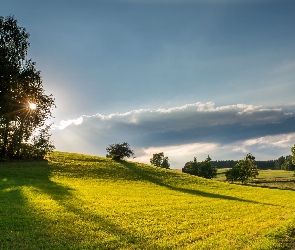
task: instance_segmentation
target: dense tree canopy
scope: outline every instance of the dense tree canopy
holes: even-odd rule
[[[212,164],[211,159],[208,154],[208,156],[205,160],[201,162],[197,162],[196,156],[195,158],[194,156],[194,160],[186,163],[184,167],[182,168],[182,172],[197,176],[202,177],[209,179],[216,177],[217,173],[217,167]]]
[[[107,147],[106,150],[108,153],[106,156],[106,157],[111,158],[115,160],[120,160],[124,158],[125,157],[129,158],[130,157],[134,155],[134,154],[133,150],[130,149],[130,145],[128,143],[124,142],[122,143],[112,144]]]
[[[25,28],[19,27],[16,18],[9,16],[5,18],[0,16],[0,79],[1,83],[0,88],[0,158],[6,158],[43,157],[46,152],[54,148],[48,133],[49,127],[46,122],[52,115],[52,109],[55,105],[53,95],[46,95],[43,88],[40,71],[36,70],[34,61],[26,59],[28,49],[30,45],[28,41],[29,35]]]
[[[165,157],[163,152],[159,153],[153,154],[153,156],[150,160],[150,163],[155,166],[164,168],[169,169],[170,167],[169,160],[167,156]]]
[[[246,157],[242,160],[241,160],[231,169],[226,172],[226,180],[229,181],[233,182],[236,181],[240,181],[243,183],[244,183],[251,179],[256,177],[258,175],[258,171],[257,166],[255,162],[255,157],[250,153],[246,155]]]

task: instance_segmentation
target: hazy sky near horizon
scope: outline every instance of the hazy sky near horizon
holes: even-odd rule
[[[290,147],[295,144],[295,1],[275,0],[100,0],[69,1],[61,0],[42,1],[31,0],[0,0],[0,16],[14,15],[20,26],[25,27],[31,35],[28,57],[37,62],[36,66],[41,72],[45,93],[52,93],[56,99],[55,124],[52,137],[58,150],[101,155],[106,155],[105,149],[110,143],[128,142],[135,151],[138,161],[148,162],[153,153],[162,151],[170,158],[171,166],[177,168],[181,167],[195,156],[201,161],[209,154],[213,160],[242,159],[249,151],[259,160],[273,159],[290,154]]]

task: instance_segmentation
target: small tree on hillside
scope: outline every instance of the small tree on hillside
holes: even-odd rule
[[[248,153],[244,159],[239,161],[234,167],[226,172],[226,180],[229,181],[233,182],[236,181],[240,181],[243,183],[245,183],[251,179],[255,178],[258,174],[258,171],[257,166],[255,163],[255,157],[250,153]]]
[[[130,145],[128,143],[124,142],[122,143],[108,145],[110,146],[106,148],[106,150],[108,153],[106,156],[106,157],[111,158],[115,160],[120,160],[124,158],[125,157],[130,158],[128,157],[134,156],[134,154],[133,150],[130,149]]]
[[[184,168],[183,166],[182,171],[183,173],[187,173],[189,174],[198,176],[199,175],[199,171],[197,159],[195,156],[193,161],[186,162]]]
[[[150,163],[155,166],[164,168],[169,169],[170,167],[170,165],[168,161],[169,161],[168,157],[165,157],[163,152],[159,153],[153,154],[153,157],[150,159]]]
[[[209,179],[216,177],[217,173],[217,167],[212,164],[210,156],[208,154],[208,156],[205,160],[201,162],[197,162],[196,156],[195,158],[194,156],[194,160],[186,163],[182,170],[182,172],[201,177]]]
[[[205,160],[200,163],[200,176],[209,179],[211,179],[217,176],[217,167],[215,166],[211,163],[211,159],[209,155],[208,156]]]

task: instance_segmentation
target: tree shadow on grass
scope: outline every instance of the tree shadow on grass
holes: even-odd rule
[[[247,203],[259,204],[275,206],[279,206],[274,204],[264,203],[246,199],[244,199],[232,196],[217,194],[194,189],[189,189],[181,187],[179,187],[166,183],[162,182],[165,177],[159,177],[155,176],[156,172],[151,170],[146,169],[136,166],[136,164],[130,162],[122,161],[120,163],[134,172],[138,175],[144,180],[148,181],[156,185],[164,187],[174,191],[176,191],[193,195],[201,196],[207,198],[223,199],[232,201],[249,202]],[[179,175],[179,173],[173,172],[169,173],[167,173],[167,177],[169,175]]]
[[[0,249],[58,249],[56,243],[56,239],[55,235],[48,231],[48,226],[52,223],[44,216],[44,212],[32,205],[32,200],[39,194],[46,195],[49,200],[57,201],[71,196],[71,189],[67,187],[54,182],[50,179],[51,171],[49,164],[45,161],[33,161],[29,162],[17,161],[1,163],[0,168]],[[42,204],[43,200],[37,200],[41,206],[46,207],[46,204]]]
[[[0,164],[0,249],[28,249],[32,250],[39,249],[118,249],[122,248],[135,249],[169,249],[156,245],[139,233],[133,232],[114,223],[108,218],[97,214],[90,210],[79,207],[75,204],[83,204],[81,200],[77,202],[77,198],[73,193],[73,189],[62,185],[51,180],[52,171],[55,171],[57,166],[53,166],[46,162],[15,162]],[[31,198],[26,196],[24,192],[28,187],[30,191],[35,191],[39,193],[48,195],[60,208],[63,212],[52,214],[46,200],[42,210],[32,204]],[[95,232],[89,232],[83,228],[89,223],[93,225],[91,229],[100,230],[105,233],[97,235],[108,235],[100,240],[95,239]],[[51,215],[46,212],[50,211]]]
[[[32,187],[38,189],[53,198],[60,199],[70,196],[73,189],[62,185],[55,182],[50,179],[52,171],[50,164],[46,161],[38,161],[24,162],[18,161],[20,162],[10,162],[2,165],[0,169],[0,184],[2,188],[11,188]]]

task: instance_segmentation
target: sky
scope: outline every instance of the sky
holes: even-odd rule
[[[18,20],[18,24],[30,33],[28,57],[36,62],[36,68],[41,71],[45,93],[55,96],[57,108],[53,110],[54,124],[51,131],[56,150],[105,156],[108,145],[115,143],[128,142],[136,155],[135,161],[147,163],[154,153],[164,152],[173,168],[180,168],[195,157],[201,162],[209,155],[214,160],[240,160],[250,151],[258,160],[273,160],[291,154],[290,149],[295,143],[295,0],[77,0],[53,0],[49,1],[27,0],[0,0],[0,16],[12,15]]]

